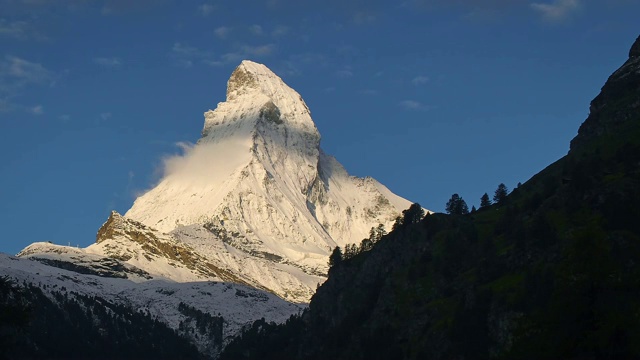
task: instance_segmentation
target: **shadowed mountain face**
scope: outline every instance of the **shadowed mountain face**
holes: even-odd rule
[[[625,132],[637,130],[637,124],[640,110],[640,100],[637,95],[640,91],[640,36],[635,42],[630,51],[629,58],[622,67],[611,75],[599,94],[591,103],[589,117],[580,127],[578,134],[571,142],[571,151],[578,151],[582,148],[588,147],[590,142],[596,140],[607,141],[607,137],[612,137],[612,141],[624,141],[630,136],[639,135]]]
[[[609,79],[591,105],[591,112],[572,142],[569,154],[548,167],[511,193],[504,203],[485,207],[474,213],[460,216],[431,214],[418,223],[401,225],[384,237],[371,250],[334,263],[327,281],[317,290],[306,313],[291,318],[285,326],[259,321],[226,348],[222,359],[273,359],[286,358],[309,359],[561,359],[640,358],[640,164],[640,37],[632,47],[629,59]]]

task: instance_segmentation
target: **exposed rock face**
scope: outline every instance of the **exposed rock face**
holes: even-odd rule
[[[640,92],[640,37],[637,38],[629,53],[629,59],[615,72],[611,75],[599,94],[591,103],[589,116],[580,127],[577,135],[571,142],[571,152],[581,148],[592,141],[601,137],[618,133],[624,133],[631,123],[640,121],[640,101],[636,95]]]

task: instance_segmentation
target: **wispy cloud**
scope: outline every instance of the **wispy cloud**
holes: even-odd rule
[[[171,52],[171,56],[176,62],[176,64],[182,67],[188,68],[193,66],[194,62],[208,63],[215,60],[213,54],[210,52],[204,51],[192,46],[178,42],[176,42],[172,47]]]
[[[171,3],[171,1],[151,0],[137,0],[133,1],[129,0],[109,0],[97,1],[83,0],[67,1],[35,0],[28,0],[38,2],[55,4],[60,3],[71,3],[71,5],[67,5],[67,8],[71,8],[75,6],[80,6],[93,3],[105,3],[101,9],[101,14],[105,16],[133,14],[143,14],[154,8],[166,6]]]
[[[340,78],[349,78],[354,76],[354,73],[349,69],[342,69],[335,72],[335,75]]]
[[[399,103],[399,107],[400,106],[406,110],[415,111],[421,111],[428,110],[428,106],[423,104],[420,102],[413,100],[404,100]]]
[[[416,85],[421,85],[426,84],[430,80],[428,77],[421,75],[415,77],[411,80],[412,84]]]
[[[58,115],[58,119],[65,123],[69,122],[71,120],[71,116],[67,114],[63,114],[59,116]]]
[[[0,98],[0,113],[4,112],[8,112],[12,110],[13,108],[13,104],[6,98]]]
[[[260,36],[264,35],[264,31],[262,27],[263,26],[257,25],[259,24],[254,24],[249,27],[249,31],[253,34],[257,36]]]
[[[365,11],[359,11],[355,13],[353,17],[353,21],[357,24],[361,25],[375,22],[377,18],[375,14]]]
[[[275,44],[264,44],[266,45],[261,45],[253,46],[245,45],[241,46],[242,51],[247,54],[249,55],[260,56],[266,56],[270,55],[274,52],[275,48]]]
[[[377,95],[378,93],[378,91],[373,89],[364,89],[360,91],[361,94],[370,96]]]
[[[302,72],[298,66],[293,62],[289,60],[286,60],[281,63],[276,70],[279,75],[284,76],[298,76],[302,74]]]
[[[530,5],[533,10],[538,12],[545,20],[554,22],[561,21],[565,19],[569,16],[581,6],[580,0],[555,0],[551,3],[531,3]]]
[[[30,113],[34,115],[40,115],[44,114],[44,110],[42,105],[36,105],[36,106],[28,108],[27,111]]]
[[[289,28],[285,26],[281,25],[277,25],[273,30],[272,29],[271,36],[276,37],[280,37],[285,35],[289,32]]]
[[[224,26],[223,26],[216,28],[214,31],[215,36],[221,39],[223,39],[227,38],[227,37],[231,31],[231,28]]]
[[[237,46],[237,50],[223,54],[220,58],[214,61],[207,62],[209,65],[216,66],[225,65],[225,64],[238,62],[245,59],[258,58],[266,57],[272,55],[275,51],[276,48],[274,44],[266,44],[262,45],[241,45]]]
[[[94,63],[100,66],[113,69],[121,67],[122,63],[121,59],[120,59],[116,57],[97,57],[93,59]]]
[[[4,79],[5,80],[11,79],[20,84],[37,83],[54,82],[54,76],[52,72],[44,68],[41,64],[28,61],[24,59],[13,56],[5,56],[4,60],[0,60],[0,87]]]
[[[110,112],[103,112],[99,114],[99,116],[100,120],[105,121],[111,118],[112,117],[112,113]]]
[[[20,96],[25,89],[32,86],[54,85],[57,77],[54,73],[48,70],[40,64],[13,56],[6,56],[0,59],[0,111],[6,112],[16,109],[29,109],[25,106],[16,104],[13,99]]]
[[[311,52],[307,52],[303,53],[290,55],[286,60],[282,61],[280,65],[275,70],[280,74],[288,76],[298,76],[305,72],[306,69],[311,68],[315,70],[327,66],[328,62],[327,58],[324,54]]]
[[[10,22],[5,19],[0,19],[0,36],[8,37],[18,39],[27,39],[30,32],[30,27],[28,23],[24,21],[16,21]]]
[[[210,4],[202,4],[197,7],[198,12],[203,16],[206,17],[213,13],[215,9],[215,6]]]

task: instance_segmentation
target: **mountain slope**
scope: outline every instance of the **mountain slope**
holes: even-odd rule
[[[45,243],[37,243],[30,246],[17,258],[0,253],[0,273],[8,277],[26,291],[36,286],[55,306],[64,306],[61,298],[82,301],[93,299],[94,306],[102,301],[112,307],[116,307],[127,313],[138,313],[148,321],[158,321],[168,331],[176,331],[175,338],[182,337],[181,343],[187,341],[195,345],[205,357],[214,357],[229,340],[246,324],[261,318],[282,322],[290,315],[299,311],[301,307],[287,302],[274,295],[250,287],[222,281],[202,281],[176,282],[153,276],[119,260],[88,253],[82,249],[76,249]],[[185,306],[198,312],[220,318],[220,329],[218,334],[209,336],[198,332],[190,314],[184,310]],[[46,334],[39,333],[34,330],[26,339],[38,345],[37,339],[46,339]],[[30,303],[27,296],[28,304],[36,314],[42,312],[41,301]],[[31,322],[40,321],[31,317]],[[75,339],[80,344],[81,340]]]
[[[307,311],[301,316],[293,316],[283,327],[260,320],[225,349],[222,359],[326,359],[485,359],[559,359],[640,358],[640,226],[637,220],[640,213],[640,138],[639,37],[633,45],[629,60],[611,76],[592,105],[592,111],[572,143],[569,154],[548,167],[511,193],[503,204],[489,206],[469,215],[457,216],[430,214],[417,224],[400,225],[368,251],[337,263],[330,270],[328,279],[316,292]]]

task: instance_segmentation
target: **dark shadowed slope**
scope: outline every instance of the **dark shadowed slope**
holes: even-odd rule
[[[441,359],[640,358],[640,192],[640,41],[638,37],[625,64],[611,76],[591,105],[591,113],[572,142],[569,154],[548,167],[511,193],[503,204],[489,206],[469,215],[427,215],[420,223],[400,225],[371,249],[331,267],[328,281],[319,288],[308,309],[301,317],[292,317],[284,327],[259,321],[225,349],[223,359]]]

